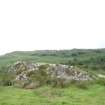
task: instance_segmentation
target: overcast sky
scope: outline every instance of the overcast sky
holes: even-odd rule
[[[105,0],[0,0],[0,54],[2,54],[13,51],[22,50],[28,50],[47,49],[62,49],[83,48],[104,48],[105,46]]]

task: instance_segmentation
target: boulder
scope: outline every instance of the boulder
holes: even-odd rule
[[[15,81],[14,84],[18,84],[23,86],[20,87],[31,88],[35,88],[37,87],[48,83],[49,84],[53,84],[58,86],[60,85],[62,87],[67,84],[70,84],[72,80],[74,80],[78,82],[79,81],[85,81],[92,80],[92,79],[89,75],[88,73],[78,69],[79,68],[76,68],[72,66],[65,65],[59,64],[53,64],[37,63],[32,63],[23,61],[19,61],[17,62],[13,65],[11,66],[11,70],[15,72],[16,76],[17,77],[13,80]]]

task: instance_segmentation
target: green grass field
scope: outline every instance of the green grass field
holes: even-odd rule
[[[28,90],[20,89],[12,87],[0,87],[0,105],[105,105],[105,87],[100,85],[92,85],[94,86],[90,86],[89,89],[83,90],[85,89],[76,88],[78,87],[73,86],[66,88],[60,89],[56,88],[52,88],[48,86],[43,87],[33,90]]]

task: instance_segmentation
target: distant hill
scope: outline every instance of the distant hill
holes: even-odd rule
[[[29,51],[17,51],[6,54],[2,56],[0,56],[0,67],[13,63],[19,60],[22,60],[34,62],[39,62],[54,63],[58,64],[59,63],[64,64],[77,66],[88,70],[99,71],[105,71],[105,49],[74,49],[70,50],[45,50]]]

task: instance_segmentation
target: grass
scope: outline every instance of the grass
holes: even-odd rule
[[[61,89],[57,88],[52,88],[48,86],[46,86],[33,90],[28,90],[20,89],[12,87],[0,87],[0,105],[105,105],[105,87],[101,85],[93,85],[88,88],[90,89],[86,89],[86,90],[78,88],[74,86],[69,86],[71,87]]]

